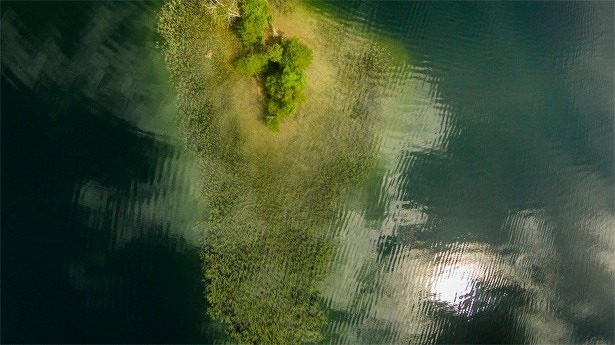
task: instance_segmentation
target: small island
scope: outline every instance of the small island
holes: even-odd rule
[[[198,226],[202,234],[201,254],[208,315],[222,324],[232,341],[243,343],[291,344],[321,342],[329,311],[320,295],[336,252],[335,220],[347,188],[366,178],[371,167],[377,164],[374,133],[386,95],[386,80],[402,50],[383,38],[366,37],[360,32],[331,18],[320,15],[301,2],[289,0],[170,0],[159,12],[160,47],[177,94],[178,122],[187,147],[195,154],[201,166],[203,184],[202,197],[207,208]]]

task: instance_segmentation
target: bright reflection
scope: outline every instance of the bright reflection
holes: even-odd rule
[[[434,276],[431,285],[431,292],[434,300],[444,303],[461,311],[466,310],[471,306],[466,305],[472,300],[474,292],[474,282],[472,269],[468,266],[445,266],[441,267],[434,272]]]

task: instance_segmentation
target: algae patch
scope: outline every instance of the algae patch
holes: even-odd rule
[[[202,224],[202,255],[206,298],[209,304],[208,314],[226,325],[229,335],[236,341],[244,343],[296,343],[322,341],[322,329],[327,317],[318,292],[335,253],[335,244],[330,229],[337,215],[346,189],[362,179],[374,158],[375,146],[374,129],[381,112],[380,101],[383,94],[388,52],[383,45],[327,18],[313,13],[297,4],[285,2],[283,11],[274,10],[274,27],[289,36],[296,36],[312,48],[314,58],[306,73],[310,81],[305,91],[308,99],[294,117],[285,120],[283,132],[271,133],[260,121],[264,98],[255,81],[241,76],[234,67],[242,52],[241,43],[229,25],[230,12],[212,10],[210,1],[173,0],[164,6],[159,15],[159,32],[162,38],[161,47],[178,96],[179,123],[188,147],[196,153],[202,169],[203,186],[202,196],[208,208]]]

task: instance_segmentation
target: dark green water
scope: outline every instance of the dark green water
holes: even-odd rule
[[[613,127],[615,75],[613,2],[340,2],[314,4],[321,15],[332,15],[370,37],[382,35],[398,40],[408,52],[411,64],[390,69],[385,79],[397,81],[386,86],[392,95],[384,104],[384,127],[377,140],[380,160],[366,181],[350,191],[332,228],[340,243],[330,278],[322,288],[330,319],[326,332],[329,343],[614,343],[615,228]],[[2,135],[2,277],[2,342],[201,343],[221,338],[206,318],[196,236],[191,226],[199,218],[197,165],[184,150],[174,126],[174,97],[159,53],[155,48],[155,14],[160,2],[2,2]]]
[[[84,343],[203,342],[209,338],[203,325],[205,305],[200,278],[200,261],[192,228],[198,209],[199,182],[196,165],[185,152],[176,132],[174,96],[168,83],[163,62],[155,47],[155,12],[161,3],[147,2],[2,2],[2,342]]]

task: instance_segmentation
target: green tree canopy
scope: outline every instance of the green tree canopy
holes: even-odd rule
[[[240,39],[244,46],[250,49],[261,43],[264,35],[264,31],[271,22],[272,18],[267,0],[241,0],[240,4],[241,10],[241,18],[237,26],[237,31]]]
[[[313,57],[311,49],[304,45],[297,37],[293,37],[289,39],[282,42],[283,53],[281,62],[285,67],[289,67],[296,70],[302,70],[306,68],[311,62]]]
[[[280,63],[282,59],[283,51],[283,49],[281,45],[277,43],[274,44],[268,47],[267,51],[267,55],[270,61]]]
[[[255,53],[239,59],[236,65],[237,71],[245,75],[250,76],[260,74],[264,72],[267,67],[269,60],[268,55],[263,54],[259,53]]]

